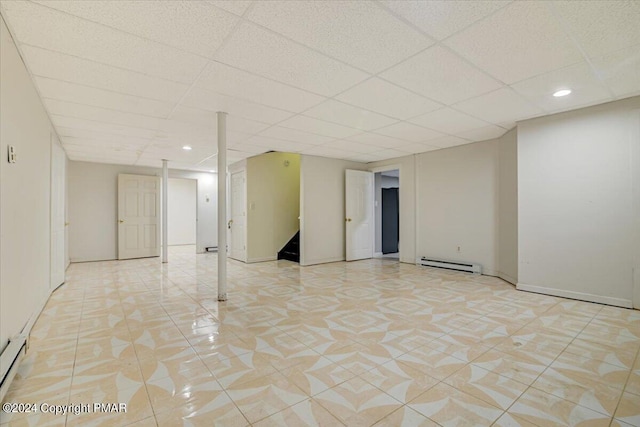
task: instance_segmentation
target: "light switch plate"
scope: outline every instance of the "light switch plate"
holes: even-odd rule
[[[16,152],[15,147],[10,145],[9,147],[8,145],[8,162],[11,163],[16,163],[17,159],[17,155]]]

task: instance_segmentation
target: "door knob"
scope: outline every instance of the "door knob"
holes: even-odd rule
[[[126,221],[123,220],[119,220],[119,223],[123,223]]]

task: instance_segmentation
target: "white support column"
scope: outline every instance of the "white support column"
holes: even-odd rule
[[[162,262],[167,264],[168,260],[168,162],[165,158],[162,161],[163,170],[162,171]]]
[[[226,146],[226,112],[216,112],[217,119],[218,171],[218,301],[227,301],[227,292],[226,288],[227,282],[227,203]]]

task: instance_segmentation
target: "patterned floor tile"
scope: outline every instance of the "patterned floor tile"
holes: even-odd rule
[[[518,399],[527,388],[527,386],[511,379],[507,378],[473,365],[467,365],[462,369],[446,379],[444,382],[449,385],[468,394],[504,410],[508,409],[515,400]]]
[[[405,405],[392,413],[374,425],[376,427],[436,427],[440,425],[433,421]]]
[[[620,401],[617,409],[615,413],[615,418],[620,421],[636,426],[640,425],[640,396],[629,393],[624,393]]]
[[[610,422],[610,417],[574,403],[557,397],[534,388],[529,388],[514,404],[507,412],[515,416],[526,420],[539,426],[554,425],[589,426],[608,426]]]
[[[234,402],[249,422],[254,423],[308,398],[308,396],[291,381],[281,374],[277,372],[270,375],[258,378],[254,380],[238,385],[229,386],[226,390],[229,396]]]
[[[245,264],[229,260],[228,302],[217,302],[216,254],[196,254],[193,247],[171,247],[169,264],[152,259],[72,264],[67,271],[66,284],[54,292],[31,333],[30,346],[4,400],[17,402],[122,401],[129,403],[128,414],[86,414],[70,417],[68,425],[161,426],[232,425],[373,425],[495,425],[499,426],[604,425],[623,426],[640,425],[636,408],[640,407],[640,312],[518,291],[500,279],[398,263],[386,258],[303,267],[288,261]],[[66,417],[2,415],[0,425],[64,425]]]
[[[338,418],[342,423],[349,426],[354,425],[370,425],[380,420],[395,410],[402,406],[401,403],[379,389],[375,387],[361,378],[356,377],[321,393],[315,396],[314,399],[334,416]]]
[[[390,395],[402,403],[407,403],[416,397],[437,384],[439,380],[409,366],[395,361],[390,361],[359,376],[361,378]]]
[[[414,410],[442,425],[454,426],[473,425],[490,425],[502,414],[502,410],[470,395],[443,383],[440,383],[426,392],[416,398],[407,405]]]
[[[259,427],[266,427],[271,426],[275,427],[286,426],[302,426],[335,427],[343,424],[313,399],[307,399],[284,410],[258,422],[252,425]]]

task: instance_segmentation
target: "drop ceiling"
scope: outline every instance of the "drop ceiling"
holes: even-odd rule
[[[155,166],[166,157],[172,167],[210,171],[216,167],[216,111],[228,111],[229,163],[270,150],[286,151],[367,162],[403,156],[498,137],[522,120],[640,94],[640,2],[636,1],[270,1],[29,1],[1,0],[0,7],[66,151],[72,160]],[[561,88],[572,88],[572,95],[554,99],[552,93]]]

